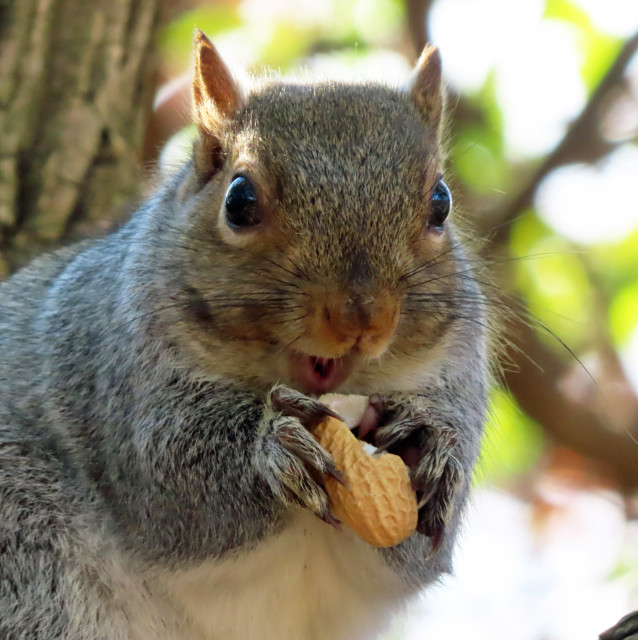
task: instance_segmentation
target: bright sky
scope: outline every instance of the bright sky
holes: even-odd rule
[[[579,70],[582,57],[575,29],[561,22],[544,19],[545,0],[440,0],[433,5],[431,27],[432,39],[443,51],[445,72],[451,84],[466,91],[478,91],[491,71],[495,76],[497,98],[504,111],[504,128],[508,151],[513,158],[543,154],[560,140],[570,119],[579,113],[586,99],[586,90]],[[597,26],[616,36],[626,36],[638,28],[638,2],[625,0],[574,0],[574,4],[581,5]]]
[[[592,639],[631,609],[629,588],[619,576],[609,579],[626,551],[625,544],[635,544],[636,532],[626,521],[620,501],[610,496],[552,483],[540,488],[547,515],[541,518],[532,505],[504,492],[486,488],[475,491],[455,559],[455,575],[444,578],[441,585],[426,591],[422,607],[415,606],[412,624],[402,634],[388,637],[415,640],[439,638],[485,640],[536,640],[540,638],[567,640]]]
[[[595,165],[569,165],[553,171],[542,184],[536,198],[539,214],[544,221],[566,237],[582,244],[606,243],[620,240],[638,226],[638,147],[632,144],[625,144]]]

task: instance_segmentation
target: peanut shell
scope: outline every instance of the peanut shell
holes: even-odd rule
[[[394,546],[414,533],[417,523],[417,507],[415,494],[412,489],[407,468],[400,457],[392,454],[370,455],[364,449],[364,444],[355,437],[343,421],[328,417],[316,426],[313,433],[321,445],[332,454],[337,467],[348,480],[348,489],[329,476],[325,481],[326,490],[332,501],[331,509],[334,515],[353,530],[367,543],[380,547]]]

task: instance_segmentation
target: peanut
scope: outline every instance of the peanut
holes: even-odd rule
[[[364,448],[365,444],[357,439],[343,421],[328,417],[316,426],[313,432],[319,443],[332,454],[337,467],[345,477],[349,486],[345,487],[331,477],[325,479],[326,490],[332,501],[332,513],[354,531],[358,536],[371,545],[382,547],[394,546],[414,533],[417,523],[417,509],[415,493],[412,489],[407,468],[400,457],[392,454],[369,455]]]

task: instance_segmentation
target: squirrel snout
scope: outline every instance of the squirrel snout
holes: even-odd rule
[[[325,345],[325,351],[341,355],[355,347],[365,355],[377,356],[384,352],[393,337],[399,318],[399,303],[388,294],[381,292],[375,295],[346,297],[333,295],[318,305],[313,318],[313,335]]]

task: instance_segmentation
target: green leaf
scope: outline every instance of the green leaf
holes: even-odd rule
[[[614,296],[610,305],[609,312],[609,322],[612,335],[616,344],[621,347],[625,345],[638,325],[638,279],[623,288]]]
[[[577,35],[577,40],[583,56],[583,61],[580,69],[583,80],[590,91],[594,89],[603,77],[619,51],[623,41],[600,30],[592,21],[586,11],[569,0],[546,0],[545,19],[555,19],[573,26]]]
[[[528,208],[520,214],[516,221],[512,224],[510,232],[510,250],[512,255],[518,257],[525,257],[533,253],[534,247],[553,235],[553,233],[540,219],[535,213],[533,209]]]
[[[522,411],[509,392],[502,389],[494,389],[491,393],[488,418],[482,450],[474,476],[474,484],[488,483],[504,483],[516,476],[528,471],[537,463],[544,449],[545,441],[541,428]]]
[[[538,320],[537,332],[542,340],[560,355],[566,358],[573,358],[561,344],[562,340],[575,350],[590,337],[593,304],[590,281],[582,261],[571,245],[561,237],[549,231],[535,215],[525,215],[513,225],[510,246],[514,256],[521,259],[514,262],[517,287],[526,300],[532,318]],[[560,340],[553,337],[553,331]]]
[[[308,47],[316,38],[317,34],[311,29],[302,29],[299,25],[287,22],[279,22],[271,31],[270,36],[261,49],[261,60],[270,67],[286,69],[295,61],[307,53]]]
[[[239,27],[242,23],[234,6],[228,5],[216,5],[214,6],[202,6],[182,14],[163,28],[159,41],[161,53],[171,68],[179,70],[189,66],[192,53],[193,34],[195,29],[199,28],[212,38],[216,35]]]
[[[608,244],[595,246],[590,249],[593,262],[596,268],[599,277],[612,292],[617,290],[633,282],[638,271],[638,230],[627,236],[617,243],[612,245]]]

